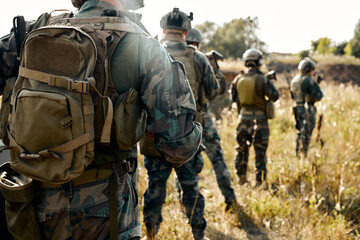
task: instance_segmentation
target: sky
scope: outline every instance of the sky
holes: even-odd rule
[[[322,37],[328,37],[336,43],[340,43],[344,41],[348,41],[353,37],[354,29],[360,17],[359,11],[360,7],[360,0],[300,0],[296,1],[292,0],[223,0],[219,1],[199,0],[145,0],[145,7],[136,11],[143,15],[142,21],[149,31],[153,36],[163,34],[160,25],[160,19],[175,7],[188,14],[194,12],[194,18],[192,25],[200,24],[206,21],[211,21],[221,26],[226,22],[229,22],[234,19],[252,17],[258,17],[259,27],[258,34],[259,38],[267,44],[267,48],[268,52],[297,53],[303,50],[307,50],[311,48],[311,41],[316,40]],[[0,9],[0,36],[4,35],[8,33],[12,25],[12,20],[15,15],[24,15],[26,20],[36,19],[42,12],[50,12],[55,9],[67,9],[75,11],[70,0],[10,0]]]

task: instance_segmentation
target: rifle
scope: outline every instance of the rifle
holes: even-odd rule
[[[269,71],[266,75],[265,73],[265,75],[268,79],[273,80],[277,81],[275,80],[277,80],[276,73],[274,70]]]
[[[225,93],[226,89],[226,80],[224,76],[220,71],[220,68],[218,64],[218,60],[222,60],[224,59],[223,55],[218,52],[214,50],[210,51],[205,54],[209,61],[211,65],[214,70],[215,74],[220,86],[220,89],[219,94],[221,95]]]
[[[318,75],[316,79],[316,81],[319,85],[320,83],[323,79],[323,77],[319,75]]]
[[[223,55],[218,52],[214,50],[213,50],[209,52],[208,52],[205,54],[209,61],[211,65],[215,71],[220,69],[220,68],[217,61],[219,60],[223,60],[224,59]]]
[[[17,53],[17,58],[19,64],[20,62],[20,53],[21,47],[26,35],[26,23],[24,17],[19,15],[19,16],[14,17],[13,22],[13,27],[14,35],[16,43]]]

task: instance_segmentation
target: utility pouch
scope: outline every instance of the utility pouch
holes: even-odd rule
[[[32,203],[35,196],[32,179],[20,174],[12,169],[9,162],[8,162],[0,166],[0,187],[5,200],[5,206],[6,218],[9,231],[15,239],[28,240],[26,239],[33,240],[31,239],[40,240],[41,238],[41,234],[34,208],[33,203]]]
[[[265,112],[267,119],[274,119],[275,117],[275,107],[274,102],[270,101],[266,101],[265,106]]]
[[[141,101],[139,96],[139,92],[134,89],[130,89],[130,90],[123,94],[114,96],[116,97],[113,100],[114,104],[113,131],[113,135],[120,150],[128,150],[141,139],[145,132],[147,114],[145,110],[141,105]]]
[[[144,135],[140,141],[140,152],[142,155],[155,157],[162,158],[164,158],[163,157],[157,149],[155,148],[154,139],[149,137],[146,135]]]

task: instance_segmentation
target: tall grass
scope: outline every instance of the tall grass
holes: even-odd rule
[[[250,149],[248,173],[250,183],[243,186],[239,186],[234,164],[236,153],[236,138],[237,114],[236,109],[229,110],[225,108],[222,114],[222,120],[218,120],[218,130],[221,135],[222,143],[239,205],[236,214],[225,214],[224,209],[224,200],[218,187],[216,181],[210,161],[204,155],[205,164],[200,176],[200,184],[202,193],[206,200],[205,217],[208,223],[206,235],[213,240],[242,239],[303,239],[316,240],[329,239],[333,240],[352,239],[360,239],[360,114],[360,91],[359,87],[348,85],[339,85],[322,82],[321,86],[325,94],[324,100],[317,104],[318,118],[322,113],[323,119],[321,130],[316,128],[313,133],[307,158],[301,161],[295,155],[295,144],[296,132],[294,127],[295,123],[292,113],[292,102],[288,94],[283,94],[277,104],[277,116],[274,120],[270,120],[270,141],[267,153],[268,161],[268,167],[267,190],[255,188],[255,173],[254,150]],[[164,220],[156,239],[192,239],[191,229],[177,199],[177,193],[174,186],[174,177],[170,176],[167,186],[167,196],[163,211]],[[147,187],[146,172],[140,155],[139,165],[140,175],[139,192],[141,205],[143,194]]]

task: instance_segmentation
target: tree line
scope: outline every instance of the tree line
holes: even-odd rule
[[[262,51],[266,56],[266,43],[260,40],[256,33],[259,29],[259,22],[257,17],[252,18],[250,17],[244,18],[234,19],[230,22],[227,22],[220,26],[213,22],[209,21],[195,26],[197,28],[203,33],[202,51],[206,52],[215,49],[220,52],[226,57],[229,57],[234,59],[241,58],[245,51],[250,48],[256,48]],[[311,41],[311,48],[306,50],[301,51],[297,54],[302,58],[307,57],[313,53],[324,54],[332,54],[340,56],[345,55],[353,56],[360,59],[360,19],[355,27],[354,35],[350,41],[344,41],[340,43],[336,43],[328,37],[322,37],[317,40]]]

